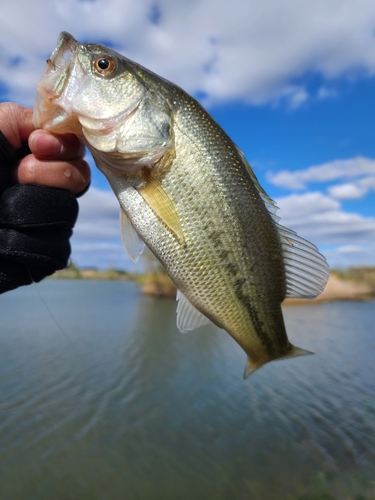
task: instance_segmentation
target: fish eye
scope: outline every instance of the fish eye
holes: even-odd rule
[[[94,71],[102,76],[106,76],[110,74],[115,70],[117,66],[115,60],[112,58],[108,56],[99,56],[94,62]]]

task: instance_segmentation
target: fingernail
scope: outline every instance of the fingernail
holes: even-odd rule
[[[30,147],[33,153],[38,156],[49,157],[57,156],[61,153],[63,148],[63,144],[61,140],[57,137],[49,133],[41,132],[35,133],[36,137],[33,137],[32,143]]]

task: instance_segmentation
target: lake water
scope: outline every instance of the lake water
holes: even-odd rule
[[[292,342],[317,354],[268,364],[245,381],[242,377],[246,356],[228,334],[210,325],[185,335],[178,332],[175,325],[175,300],[144,297],[128,282],[46,281],[37,286],[26,287],[0,296],[0,499],[88,500],[92,499],[161,500],[220,499],[279,500],[375,499],[375,302],[346,302],[284,308],[287,329]],[[38,289],[57,321],[57,325],[38,294]]]

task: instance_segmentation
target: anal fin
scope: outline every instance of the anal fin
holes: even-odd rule
[[[177,326],[181,332],[185,333],[193,330],[201,326],[211,323],[211,321],[193,306],[191,303],[179,289],[177,292],[176,300],[178,301],[177,310]]]

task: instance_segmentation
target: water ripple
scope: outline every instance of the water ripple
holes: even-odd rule
[[[315,356],[271,363],[246,380],[241,379],[246,356],[225,332],[209,326],[183,336],[175,328],[175,302],[142,297],[127,283],[46,282],[42,285],[50,308],[72,341],[64,337],[32,293],[24,290],[5,295],[0,305],[2,324],[0,336],[0,461],[5,465],[0,472],[0,498],[8,499],[125,498],[129,500],[142,498],[253,499],[373,498],[372,479],[375,473],[375,341],[370,329],[374,319],[373,303],[326,304],[285,308],[285,319],[292,342],[316,352]]]

